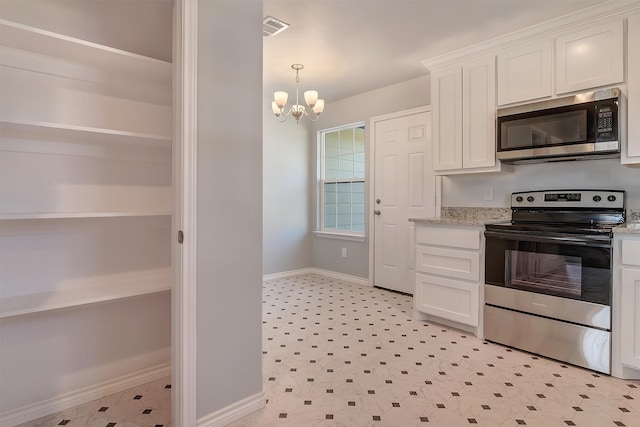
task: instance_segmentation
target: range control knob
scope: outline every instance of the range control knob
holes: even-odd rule
[[[597,195],[593,196],[593,201],[596,202],[600,202],[601,200],[601,196]]]
[[[523,197],[521,196],[517,196],[516,199],[516,201],[520,203],[521,202],[523,201]]]
[[[532,196],[528,196],[527,199],[527,201],[531,203],[532,202],[534,201],[534,197]]]
[[[607,198],[607,199],[609,202],[613,202],[616,201],[616,196],[614,195],[609,195]]]

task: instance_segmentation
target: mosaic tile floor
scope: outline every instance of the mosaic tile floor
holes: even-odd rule
[[[555,361],[482,341],[468,334],[436,324],[411,319],[411,297],[373,288],[363,287],[315,275],[305,275],[292,278],[268,281],[264,285],[263,340],[265,392],[269,402],[264,409],[232,424],[233,427],[276,426],[387,426],[391,427],[522,426],[550,427],[555,426],[640,426],[640,382],[619,380]]]
[[[411,297],[315,275],[265,281],[263,312],[263,375],[267,404],[264,409],[233,423],[231,427],[289,426],[293,427],[340,426],[348,427],[381,426],[395,427],[528,426],[640,427],[640,381],[623,381],[562,363],[482,341],[468,334],[436,324],[411,319]],[[165,379],[29,423],[24,426],[54,426],[59,425],[109,427],[169,425],[169,394]],[[144,396],[138,402],[133,398],[137,395]]]

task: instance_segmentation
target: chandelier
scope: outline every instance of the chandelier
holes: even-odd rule
[[[299,101],[299,71],[305,67],[301,64],[294,64],[290,67],[296,71],[296,102],[285,115],[285,108],[288,98],[288,93],[283,91],[276,91],[274,94],[274,101],[272,101],[272,109],[278,121],[285,122],[289,116],[293,116],[297,123],[301,117],[305,116],[312,121],[317,121],[324,109],[324,100],[318,98],[318,92],[314,90],[304,91],[304,97],[305,101],[309,108],[313,113],[313,115],[308,112],[304,105],[301,105]]]

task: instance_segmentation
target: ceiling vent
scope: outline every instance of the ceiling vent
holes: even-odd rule
[[[263,35],[265,38],[273,36],[289,28],[289,24],[282,21],[271,16],[268,16],[263,19]]]

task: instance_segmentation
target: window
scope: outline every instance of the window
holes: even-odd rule
[[[320,207],[319,211],[320,225],[320,231],[331,233],[347,234],[364,236],[365,222],[365,131],[363,122],[355,125],[320,132]]]

